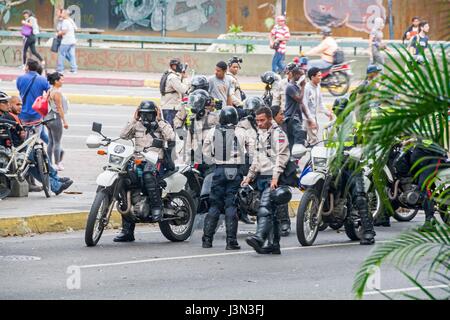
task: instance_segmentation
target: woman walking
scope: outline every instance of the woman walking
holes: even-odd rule
[[[23,66],[25,66],[27,59],[27,52],[29,48],[31,52],[35,57],[36,56],[42,65],[45,66],[45,62],[41,56],[36,49],[36,35],[40,33],[37,20],[34,16],[31,10],[24,10],[22,14],[23,14],[24,20],[22,20],[22,32],[21,32],[24,37],[23,56]]]
[[[54,163],[58,171],[64,170],[61,160],[63,152],[61,144],[63,129],[68,129],[68,124],[64,115],[67,113],[69,104],[67,100],[63,94],[61,89],[63,84],[63,75],[57,72],[48,75],[47,78],[52,87],[49,92],[48,100],[49,104],[49,112],[47,117],[56,117],[56,120],[48,122],[47,125],[49,136],[49,141],[47,151],[51,162],[54,156]]]
[[[385,63],[385,58],[382,52],[387,49],[386,45],[383,41],[383,31],[385,24],[383,18],[377,17],[374,22],[374,28],[373,28],[369,38],[369,52],[371,59],[370,64],[379,65],[377,66],[383,67]]]

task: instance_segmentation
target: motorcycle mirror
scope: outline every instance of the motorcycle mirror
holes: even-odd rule
[[[102,125],[101,123],[93,122],[92,127],[92,131],[97,133],[101,134],[102,129]]]
[[[292,149],[292,156],[296,159],[301,159],[307,153],[307,149],[304,145],[300,144],[295,144]]]

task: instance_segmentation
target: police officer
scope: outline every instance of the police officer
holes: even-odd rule
[[[372,215],[369,210],[368,197],[365,190],[363,174],[360,170],[355,171],[352,165],[356,166],[356,164],[349,163],[343,171],[343,182],[342,187],[346,189],[346,185],[350,184],[350,190],[352,197],[354,207],[356,207],[360,216],[363,233],[360,243],[362,245],[371,245],[375,243],[375,238],[374,223]],[[333,105],[333,111],[337,117],[344,111],[347,106],[349,101],[346,97],[336,99]],[[358,144],[357,134],[353,133],[346,137],[346,141],[344,143],[344,149],[353,148]],[[352,125],[356,131],[359,129],[360,125],[355,115],[350,114],[345,121],[353,121]],[[342,126],[347,127],[345,123]]]
[[[164,73],[161,80],[160,84],[161,100],[161,107],[163,111],[163,116],[166,121],[168,121],[172,127],[174,123],[174,118],[180,107],[183,97],[187,92],[189,88],[189,83],[186,81],[182,81],[187,78],[185,67],[179,59],[172,59],[169,64],[170,64],[169,70]]]
[[[169,149],[174,147],[175,135],[173,130],[169,123],[161,119],[159,108],[151,101],[143,101],[136,111],[133,118],[125,127],[120,134],[120,138],[127,140],[135,139],[135,151],[142,152],[154,151],[159,153],[159,169],[154,167],[148,163],[145,164],[143,175],[144,186],[148,195],[149,203],[151,210],[152,219],[155,223],[161,221],[162,215],[162,204],[158,176],[168,169],[173,169],[173,163],[171,160],[171,156],[168,152],[164,152],[164,143],[167,142]],[[120,234],[114,238],[114,242],[123,242],[134,241],[134,233],[135,223],[127,219],[122,216],[122,230]]]
[[[195,163],[200,164],[203,168],[204,160],[202,150],[203,143],[208,132],[219,122],[218,115],[215,111],[214,103],[208,92],[202,89],[198,89],[191,93],[187,104],[190,108],[186,113],[179,115],[184,117],[180,121],[183,125],[177,129],[177,132],[184,142],[184,151],[182,157],[184,163],[195,164]]]
[[[280,177],[284,171],[290,156],[288,139],[286,135],[273,120],[271,109],[265,106],[260,108],[256,111],[256,120],[258,127],[258,132],[256,144],[256,154],[254,158],[248,174],[243,181],[241,185],[244,187],[248,185],[256,178],[257,189],[262,192],[260,202],[260,206],[258,212],[257,230],[255,235],[247,238],[246,241],[257,253],[264,254],[271,253],[276,254],[280,254],[280,222],[276,214],[276,206],[288,203],[291,196],[289,189],[285,187],[279,187]]]
[[[246,159],[244,169],[244,175],[247,175],[250,164],[254,156],[254,146],[256,141],[257,135],[256,112],[259,108],[265,106],[263,99],[259,97],[249,97],[245,99],[243,108],[244,116],[239,122],[236,129],[240,134],[244,134],[247,138],[247,142],[245,147],[246,151]],[[247,213],[241,207],[239,211],[241,221],[247,224],[254,224],[249,218]]]
[[[215,164],[210,195],[210,208],[205,218],[204,229],[204,234],[202,238],[202,244],[203,248],[208,248],[212,247],[213,238],[221,213],[225,213],[226,235],[226,250],[236,250],[240,249],[237,239],[238,218],[236,202],[236,196],[241,182],[243,178],[243,164],[245,160],[245,144],[246,136],[241,132],[235,130],[239,118],[237,110],[232,106],[227,106],[220,111],[219,120],[219,125],[209,131],[203,146],[203,153],[211,160],[211,164]]]
[[[243,104],[246,97],[245,93],[241,90],[240,84],[237,77],[238,73],[241,68],[240,63],[242,63],[242,59],[241,59],[237,57],[232,57],[228,62],[228,69],[227,76],[228,76],[232,79],[233,87],[232,98],[233,106],[234,106],[239,109],[237,111],[242,110]]]

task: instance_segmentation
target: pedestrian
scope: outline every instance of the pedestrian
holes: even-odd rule
[[[24,142],[25,138],[25,132],[21,122],[18,118],[14,116],[9,112],[18,112],[19,106],[11,107],[11,97],[7,96],[4,92],[0,92],[0,118],[16,122],[16,127],[12,131],[12,144],[16,148]],[[49,170],[49,182],[51,191],[58,195],[71,186],[73,182],[69,177],[59,177],[56,170],[51,165],[47,158],[47,166]],[[36,165],[31,166],[25,178],[29,182],[35,179],[41,182],[41,176],[39,173]],[[43,190],[33,183],[29,187],[31,192],[38,192]],[[35,163],[34,152],[32,152],[29,156],[28,160],[32,163]],[[0,143],[3,147],[9,148],[12,146],[7,144],[2,140]],[[16,101],[21,101],[17,97]]]
[[[39,96],[43,96],[50,88],[50,86],[46,78],[38,74],[39,65],[38,61],[32,59],[28,59],[26,65],[25,74],[19,77],[16,82],[16,86],[20,94],[21,99],[23,104],[22,111],[19,116],[24,125],[32,124],[41,120],[42,116],[31,108],[34,102]],[[42,126],[40,126],[39,130],[42,130]]]
[[[426,48],[428,48],[428,44],[429,40],[428,34],[430,30],[430,26],[428,22],[426,21],[422,21],[419,25],[419,33],[412,37],[408,46],[408,49],[410,52],[414,57],[416,59],[420,56],[422,56],[424,60],[425,58],[422,53],[423,50],[423,54]]]
[[[22,25],[22,35],[24,36],[23,55],[23,66],[24,68],[27,60],[27,54],[29,48],[31,53],[38,59],[43,66],[45,66],[45,61],[40,54],[36,51],[36,35],[40,33],[38,22],[36,18],[31,10],[24,10],[22,13],[24,20],[21,21]]]
[[[285,68],[284,64],[285,56],[287,49],[287,43],[290,38],[290,32],[288,27],[286,24],[286,17],[281,15],[276,18],[276,24],[271,31],[269,38],[270,42],[270,48],[275,50],[272,62],[272,71],[276,73],[282,73]]]
[[[256,155],[254,158],[248,174],[241,183],[242,188],[248,185],[255,180],[257,188],[261,193],[260,203],[257,215],[257,229],[254,235],[246,239],[247,244],[254,248],[257,253],[264,254],[280,254],[280,222],[276,212],[276,207],[288,203],[292,195],[290,193],[289,188],[283,187],[279,188],[280,178],[284,171],[290,158],[289,145],[288,140],[286,135],[273,120],[271,109],[265,106],[260,108],[256,111],[256,120],[258,127],[258,134],[256,144]]]
[[[235,56],[229,60],[228,65],[228,70],[227,74],[232,80],[234,91],[233,89],[232,96],[232,105],[238,108],[238,114],[239,112],[241,117],[242,113],[242,108],[244,104],[243,100],[244,101],[246,97],[240,86],[240,84],[237,76],[241,68],[242,59]]]
[[[236,126],[239,120],[239,116],[235,107],[231,106],[226,106],[220,111],[219,120],[219,125],[209,131],[203,145],[203,153],[214,167],[211,190],[209,197],[209,201],[211,205],[205,218],[204,227],[204,233],[202,239],[202,248],[211,248],[214,236],[218,223],[221,214],[225,214],[226,238],[226,250],[239,250],[240,247],[237,241],[238,217],[238,212],[236,198],[241,183],[243,178],[243,166],[245,159],[245,154],[246,136],[244,132],[236,130]]]
[[[48,75],[48,80],[51,86],[48,97],[49,111],[47,117],[54,118],[56,119],[45,124],[47,125],[49,136],[49,142],[47,148],[47,152],[51,163],[54,156],[54,163],[58,171],[65,170],[61,160],[61,156],[63,152],[61,143],[63,134],[63,128],[68,130],[69,126],[65,116],[68,111],[69,105],[67,98],[64,95],[61,89],[64,82],[64,76],[57,72],[55,72]]]
[[[77,40],[75,34],[77,27],[74,21],[70,17],[68,9],[62,11],[62,15],[61,15],[63,19],[61,23],[61,31],[57,32],[57,36],[62,36],[61,44],[58,51],[57,70],[55,70],[63,74],[64,70],[64,63],[67,58],[71,66],[70,73],[77,73],[76,52],[75,48]]]
[[[412,23],[405,32],[402,38],[403,43],[404,45],[405,40],[406,40],[410,41],[412,37],[413,37],[419,33],[419,25],[421,21],[419,17],[415,16],[416,17],[413,17],[411,21]]]
[[[318,132],[319,130],[317,116],[318,112],[321,112],[327,115],[331,121],[332,117],[332,112],[325,107],[323,100],[320,83],[322,74],[319,68],[312,68],[308,70],[308,74],[309,82],[305,86],[303,98],[303,102],[305,109],[309,113],[308,117],[313,119],[316,125],[312,126],[308,125],[307,129],[308,143],[311,144],[315,144],[319,141],[318,136]]]
[[[219,61],[216,65],[215,71],[215,75],[210,77],[208,80],[209,82],[209,93],[213,99],[216,99],[220,101],[228,106],[233,106],[232,95],[234,89],[232,79],[228,76],[226,74],[228,68],[227,63],[223,61]]]
[[[180,59],[175,58],[170,60],[169,64],[170,68],[163,75],[160,82],[161,106],[164,120],[168,122],[174,128],[174,120],[175,116],[180,109],[182,102],[182,98],[186,95],[190,85],[187,81],[182,81],[187,78],[185,67],[181,62]]]
[[[318,46],[313,48],[306,52],[301,54],[302,56],[321,55],[321,59],[309,61],[308,65],[308,69],[315,67],[324,70],[330,68],[334,63],[334,57],[335,53],[338,49],[338,45],[336,41],[332,35],[332,29],[329,27],[323,27],[320,32],[322,36],[322,41]]]
[[[287,65],[285,69],[285,73],[286,77],[285,77],[279,81],[275,81],[274,83],[275,85],[273,91],[274,92],[273,96],[272,105],[276,105],[281,107],[282,111],[283,110],[285,109],[286,99],[286,89],[289,83],[292,79],[292,70],[298,65],[292,62]]]
[[[286,105],[284,110],[284,114],[286,126],[286,130],[288,137],[290,151],[295,144],[305,144],[306,136],[306,132],[304,129],[303,116],[306,116],[306,125],[312,128],[318,127],[315,121],[311,116],[303,102],[304,90],[297,84],[303,75],[303,70],[297,65],[292,70],[292,78],[286,88]]]
[[[385,63],[385,58],[382,52],[388,48],[384,42],[383,44],[383,31],[385,24],[384,19],[378,16],[374,21],[374,26],[370,34],[369,39],[369,46],[370,64],[376,64],[383,67]]]

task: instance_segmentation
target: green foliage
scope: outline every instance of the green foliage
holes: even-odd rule
[[[435,152],[450,153],[450,127],[448,115],[450,103],[450,76],[448,68],[448,50],[442,45],[435,52],[430,49],[429,57],[423,65],[419,65],[404,47],[394,47],[397,57],[388,52],[390,64],[384,66],[386,72],[356,94],[352,94],[349,104],[337,121],[340,128],[337,137],[339,144],[338,154],[342,154],[345,139],[353,129],[342,125],[350,117],[355,117],[364,123],[358,133],[367,160],[373,163],[374,182],[385,204],[390,206],[385,187],[386,179],[383,170],[392,147],[413,137],[416,145],[420,144],[427,140],[431,142],[430,148]],[[357,274],[353,289],[358,299],[362,297],[368,277],[367,269],[371,266],[379,266],[386,261],[392,262],[399,268],[410,267],[427,257],[433,257],[432,263],[427,266],[429,273],[437,277],[434,280],[449,284],[448,274],[450,257],[450,227],[444,224],[439,224],[434,232],[424,234],[417,231],[410,231],[387,243],[377,247],[365,261]],[[434,201],[441,204],[441,210],[450,211],[449,206],[442,205],[450,200],[450,190],[444,185],[433,190],[432,196]],[[400,271],[431,300],[435,297],[417,281],[418,276],[413,277],[402,270]],[[435,171],[421,188],[436,180]],[[413,166],[416,167],[430,157],[418,160]],[[415,177],[429,167],[425,166],[417,172]],[[443,163],[441,169],[450,165]],[[416,298],[408,294],[407,298]],[[337,161],[336,166],[341,165]]]
[[[239,34],[243,32],[243,26],[240,26],[233,24],[229,26],[228,33],[231,34],[230,39],[236,39],[234,40],[245,39],[252,39],[249,37],[244,37]],[[245,45],[246,47],[246,51],[247,53],[251,53],[254,52],[255,48],[255,46],[253,45]],[[233,45],[234,47],[234,53],[237,53],[237,45]]]

